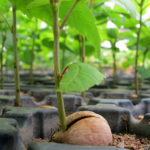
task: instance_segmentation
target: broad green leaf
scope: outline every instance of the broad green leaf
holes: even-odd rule
[[[27,7],[27,9],[30,9],[34,7],[41,6],[46,4],[50,4],[50,0],[41,0],[43,1],[39,0],[34,0],[34,1],[30,3]],[[62,1],[73,1],[71,0],[59,0]],[[76,1],[74,0],[73,0],[74,2]],[[84,0],[85,1],[87,0]],[[83,1],[83,0],[82,0],[82,1]]]
[[[0,13],[4,14],[2,13],[6,12],[5,13],[9,11],[10,5],[8,2],[8,0],[0,0]]]
[[[72,27],[76,29],[79,33],[86,37],[96,49],[97,50],[101,49],[100,48],[100,39],[99,35],[95,22],[96,21],[94,17],[90,11],[85,5],[83,2],[79,2],[69,17],[67,23],[68,24]],[[52,24],[52,14],[50,4],[40,5],[36,6],[36,7],[32,5],[33,7],[31,8],[30,4],[33,2],[39,2],[39,0],[34,0],[36,1],[31,0],[23,1],[23,2],[19,0],[9,0],[12,1],[15,5],[16,3],[17,8],[20,9],[30,17],[35,17],[40,19],[50,24]],[[71,0],[67,1],[63,0],[61,3],[60,8],[60,16],[61,22],[63,21],[67,14],[74,4],[74,1]],[[30,6],[31,9],[26,9]],[[46,4],[45,0],[44,1]]]
[[[137,15],[138,14],[135,6],[134,3],[133,4],[131,0],[117,0],[117,4],[122,8],[128,12],[129,12],[132,17],[136,19]]]
[[[50,39],[46,38],[42,40],[42,44],[47,47],[51,49],[53,49],[54,42],[49,40]],[[67,45],[62,42],[60,42],[60,49],[63,50],[67,50],[71,52],[73,52],[73,50]]]
[[[150,77],[150,70],[147,69],[143,67],[139,66],[138,68],[138,72],[140,75],[142,80],[143,80]]]
[[[51,3],[50,2],[49,0],[41,0],[43,1],[39,0],[34,0],[34,1],[30,3],[27,7],[27,9],[32,9],[34,7],[41,6],[47,4]]]
[[[104,79],[104,75],[102,74],[96,69],[90,65],[89,64],[79,63],[73,63],[75,64],[71,64],[68,69],[68,72],[65,74],[64,75],[60,82],[60,86],[58,90],[66,92],[81,92],[86,90],[96,84],[98,85]]]
[[[95,20],[94,16],[93,16],[88,8],[81,2],[75,7],[75,8],[71,14],[67,22],[71,27],[75,28],[78,32],[86,37],[88,37],[87,38],[95,48],[95,49],[99,51],[100,47],[100,39],[99,35],[98,30],[95,24]],[[73,6],[74,2],[70,1],[72,2],[68,1],[70,2],[62,2],[60,9],[60,17],[63,18],[67,15],[68,10]]]

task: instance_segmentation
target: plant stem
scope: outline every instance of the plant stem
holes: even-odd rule
[[[59,2],[55,0],[51,0],[50,2],[52,7],[53,21],[53,27],[54,43],[54,72],[56,87],[57,101],[58,107],[58,111],[60,123],[60,129],[62,132],[66,130],[66,117],[64,105],[63,99],[62,92],[57,91],[59,87],[60,81],[59,74],[60,76],[60,72],[59,55],[59,20],[58,22],[59,18]]]
[[[6,18],[0,13],[0,15],[4,20],[6,24],[7,24],[10,31],[11,33],[12,31],[11,26],[9,24]]]
[[[65,53],[66,51],[64,47],[63,51],[62,62],[62,71],[64,69],[65,65]],[[64,43],[66,46],[66,36],[67,38],[66,30],[65,32]]]
[[[4,47],[6,39],[6,35],[5,32],[2,32],[2,46],[0,55],[1,61],[1,80],[0,78],[1,87],[0,88],[3,89],[4,89],[4,81],[3,68],[3,55]]]
[[[62,30],[69,17],[73,10],[79,2],[81,0],[76,0],[76,1],[72,7],[69,11],[65,18],[60,27],[60,32]]]
[[[19,71],[18,58],[17,49],[17,45],[16,30],[16,8],[17,7],[13,6],[13,30],[12,28],[13,32],[12,30],[13,34],[13,41],[14,55],[14,70],[15,82],[16,96],[14,103],[14,106],[19,106],[21,105],[20,100],[20,84]]]
[[[85,38],[81,35],[79,35],[79,43],[81,40],[82,43],[80,49],[80,58],[82,63],[86,62],[85,61]],[[86,94],[85,96],[85,91],[83,92],[81,92],[81,96],[82,96],[85,103],[87,103]]]
[[[113,85],[115,86],[117,82],[117,71],[116,58],[116,48],[115,43],[116,45],[117,40],[113,43],[112,44],[112,51],[113,65]]]
[[[30,84],[33,85],[33,66],[34,58],[34,54],[35,40],[35,33],[34,31],[32,37],[33,35],[33,40],[32,38],[33,42],[32,40],[32,46],[30,58],[30,68],[29,73],[30,71]]]
[[[142,66],[145,67],[145,62],[147,54],[149,50],[149,48],[146,48],[143,54],[143,62]]]
[[[117,72],[116,59],[116,54],[115,50],[112,50],[113,62],[113,85],[115,86],[117,82]]]
[[[139,88],[138,73],[138,61],[139,53],[138,55],[139,49],[140,37],[142,26],[142,20],[143,8],[144,0],[141,0],[140,7],[140,18],[139,22],[140,26],[138,31],[137,32],[137,39],[136,48],[135,63],[135,88],[136,94],[138,97],[139,93]]]

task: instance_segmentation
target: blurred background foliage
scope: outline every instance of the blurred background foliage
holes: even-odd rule
[[[136,46],[137,30],[139,27],[139,7],[140,0],[84,0],[74,12],[78,14],[78,18],[72,17],[68,21],[63,31],[60,36],[60,54],[61,70],[70,63],[80,61],[80,55],[81,43],[80,34],[84,35],[86,40],[85,43],[85,54],[86,56],[85,61],[98,67],[100,66],[104,68],[111,68],[114,61],[112,55],[113,51],[115,52],[117,68],[126,72],[129,69],[134,68],[135,54]],[[2,45],[2,33],[6,32],[6,39],[4,51],[4,58],[3,63],[6,71],[13,69],[13,58],[12,35],[11,31],[12,25],[12,3],[17,5],[17,33],[18,47],[19,63],[20,69],[26,70],[30,68],[30,61],[34,59],[34,70],[53,70],[53,38],[51,22],[50,20],[51,14],[47,6],[47,0],[43,5],[39,5],[38,2],[31,0],[20,2],[20,0],[0,0],[0,48]],[[150,5],[150,0],[144,0],[144,9],[141,35],[140,42],[140,47],[138,64],[148,69],[150,68]],[[69,0],[68,4],[64,1],[62,5],[69,9],[69,8],[73,1]],[[60,10],[60,21],[66,15],[65,10]],[[33,43],[33,39],[35,39],[34,50],[34,58],[32,58],[31,53]],[[90,17],[89,24],[85,24],[84,21],[89,19]],[[92,23],[96,23],[96,28],[92,27]],[[83,3],[85,3],[83,10],[81,10]],[[34,10],[32,8],[34,4]]]

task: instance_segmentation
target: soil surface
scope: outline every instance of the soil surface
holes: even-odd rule
[[[120,148],[126,148],[132,150],[150,150],[150,139],[145,138],[141,137],[137,137],[136,135],[126,134],[121,134],[119,135],[113,134],[113,146]],[[51,140],[47,139],[34,139],[33,142],[48,142]]]
[[[150,150],[150,139],[145,138],[141,137],[137,137],[136,135],[126,134],[121,134],[119,135],[113,134],[113,146],[115,146],[121,148],[126,148],[132,150]]]

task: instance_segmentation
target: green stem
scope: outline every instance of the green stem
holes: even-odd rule
[[[30,59],[30,68],[29,72],[30,76],[30,84],[33,85],[33,66],[34,58],[34,54],[35,40],[35,32],[33,32],[33,39],[31,52]]]
[[[116,59],[116,54],[115,50],[112,50],[113,62],[113,84],[116,85],[117,81],[117,72]]]
[[[0,88],[3,89],[4,89],[4,81],[3,68],[3,55],[4,47],[6,39],[6,35],[4,31],[2,34],[2,46],[0,55],[1,61],[1,80],[0,78],[1,87]]]
[[[85,38],[84,37],[80,35],[79,38],[79,40],[81,40],[82,44],[80,48],[80,56],[81,62],[83,62],[84,64],[85,60]],[[87,103],[87,101],[85,91],[83,92],[81,92],[81,96],[82,96],[85,103]],[[79,42],[80,42],[81,41],[79,41]]]
[[[136,94],[138,97],[139,93],[139,88],[138,73],[138,61],[139,53],[138,55],[139,49],[140,37],[142,26],[142,20],[143,8],[144,0],[141,0],[140,7],[140,18],[139,22],[140,26],[138,31],[137,32],[137,39],[136,48],[135,63],[135,88]]]
[[[79,2],[81,0],[76,0],[74,4],[69,11],[63,21],[60,27],[60,32],[62,30],[70,15]]]
[[[59,20],[58,22],[59,18],[59,4],[57,0],[51,0],[50,2],[52,7],[53,21],[53,27],[54,43],[54,73],[56,86],[57,101],[58,107],[58,111],[60,123],[60,129],[62,132],[66,130],[66,117],[64,105],[63,99],[62,92],[57,91],[59,89],[60,79],[59,77],[60,73],[59,55]]]
[[[11,26],[9,24],[6,18],[0,13],[0,15],[4,20],[6,24],[7,24],[10,31],[11,33],[12,31]]]
[[[114,43],[112,41],[111,45],[112,43],[112,51],[113,65],[113,85],[115,86],[117,82],[117,68],[116,61],[117,63],[116,58],[116,46],[115,46],[117,41],[117,37]]]
[[[17,45],[16,30],[16,8],[17,7],[13,6],[13,30],[12,28],[13,32],[12,30],[13,34],[13,41],[14,55],[14,70],[15,82],[16,96],[14,103],[14,106],[19,106],[21,105],[20,100],[20,84],[19,71],[18,58],[17,49]]]

